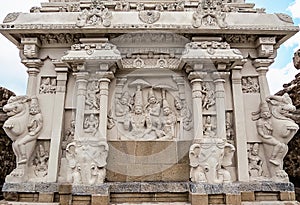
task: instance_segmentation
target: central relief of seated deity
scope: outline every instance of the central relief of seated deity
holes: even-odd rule
[[[110,129],[118,129],[118,138],[125,140],[174,140],[178,139],[180,132],[182,135],[184,131],[190,131],[192,126],[192,119],[191,113],[184,99],[182,99],[177,96],[174,97],[174,93],[170,93],[166,88],[157,87],[147,84],[147,86],[142,89],[141,85],[137,85],[135,92],[123,91],[120,98],[116,102],[113,116],[111,120],[115,122],[116,127]],[[148,99],[143,100],[144,95]]]

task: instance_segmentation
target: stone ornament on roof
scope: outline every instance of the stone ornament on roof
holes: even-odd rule
[[[102,2],[94,0],[92,4],[91,5],[89,10],[85,9],[82,12],[78,17],[77,19],[76,26],[80,27],[89,26],[93,26],[102,25],[105,27],[109,27],[111,24],[112,12],[108,10]]]

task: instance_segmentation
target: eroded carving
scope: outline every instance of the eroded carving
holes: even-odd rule
[[[211,116],[206,116],[204,121],[203,130],[203,135],[206,137],[214,137],[216,136],[216,132],[215,131],[217,127],[216,128],[215,121],[214,123]]]
[[[70,126],[66,131],[62,142],[62,153],[63,157],[65,157],[67,145],[72,142],[74,141],[75,131],[75,120],[72,120],[71,119],[69,127]]]
[[[257,143],[255,143],[250,145],[250,149],[248,151],[248,163],[249,175],[251,180],[257,180],[261,179],[261,178],[263,174],[263,167],[262,169],[263,162],[260,156],[259,155],[259,144]]]
[[[86,96],[86,100],[85,102],[88,108],[88,109],[92,110],[94,109],[99,110],[99,101],[98,94],[100,91],[99,82],[95,81],[92,81],[88,83],[87,88]]]
[[[9,99],[7,104],[2,108],[7,114],[9,116],[8,120],[4,123],[3,127],[8,136],[10,137],[13,142],[12,147],[13,145],[14,154],[16,155],[17,167],[11,174],[7,176],[6,180],[7,182],[26,181],[28,180],[28,168],[30,165],[29,159],[31,158],[36,144],[37,139],[43,126],[43,121],[37,98],[35,97],[30,98],[26,96],[14,96]]]
[[[208,82],[207,83],[206,81],[202,87],[202,105],[203,109],[204,109],[208,110],[211,106],[215,105],[215,96],[213,87],[212,83]]]
[[[184,129],[188,131],[191,130],[192,126],[192,115],[190,110],[187,105],[185,100],[178,98],[180,97],[175,97],[174,101],[174,105],[177,111],[177,121],[178,119],[180,126],[181,124],[180,131],[181,133],[182,131],[182,129]]]
[[[291,139],[299,128],[297,124],[291,119],[292,115],[290,112],[294,112],[296,109],[293,105],[291,100],[287,93],[282,96],[271,96],[267,97],[265,101],[261,103],[260,108],[258,112],[253,113],[254,117],[253,120],[256,120],[257,131],[259,136],[263,143],[265,154],[268,160],[267,163],[270,175],[273,180],[279,182],[288,182],[288,176],[283,169],[283,159],[286,154],[288,150],[287,144]]]
[[[201,2],[200,2],[197,8],[193,15],[193,25],[195,28],[202,27],[218,27],[223,28],[227,26],[227,24],[225,21],[226,14],[222,11],[222,1],[220,0],[215,1],[209,0],[205,0]]]
[[[84,128],[84,132],[87,133],[91,134],[91,135],[95,136],[98,130],[99,122],[98,116],[97,116],[94,114],[90,114],[85,117],[83,128]]]
[[[259,90],[258,78],[257,77],[253,77],[247,76],[249,77],[244,77],[240,80],[242,80],[242,89],[243,93],[259,93],[260,88]]]
[[[76,26],[80,27],[89,26],[98,26],[102,25],[105,27],[109,27],[111,24],[112,12],[108,10],[102,2],[94,1],[93,2],[91,5],[89,10],[85,9],[82,12],[78,17],[77,19]]]
[[[56,78],[57,77],[42,77],[41,80],[40,88],[39,89],[39,93],[42,94],[55,94],[56,92],[57,85]]]
[[[39,39],[41,43],[44,47],[44,45],[63,44],[74,44],[79,43],[79,39],[83,36],[80,34],[73,34],[67,33],[65,34],[62,33],[58,34],[43,34],[39,35]]]
[[[14,13],[10,13],[4,18],[3,23],[9,23],[13,22],[19,17],[20,13],[21,12],[12,12]]]
[[[48,172],[48,168],[49,152],[43,144],[39,144],[37,150],[36,148],[36,152],[33,163],[34,165],[34,171],[35,175],[39,178],[43,178],[43,177],[47,176]]]
[[[160,12],[156,10],[149,10],[143,11],[143,10],[139,12],[139,19],[143,22],[149,24],[150,24],[154,23],[158,21],[160,17]]]
[[[108,154],[108,145],[106,142],[84,141],[77,141],[69,144],[66,149],[67,150],[66,155],[68,162],[69,171],[68,172],[68,181],[74,184],[96,185],[103,184],[106,176],[106,166],[107,162],[106,162]]]
[[[190,147],[189,156],[191,169],[190,172],[190,178],[192,182],[213,183],[227,183],[231,182],[231,176],[229,172],[226,168],[227,166],[231,165],[233,156],[235,149],[233,145],[225,141],[227,140],[216,138],[205,137],[198,143],[194,144]]]
[[[234,135],[235,135],[233,127],[233,117],[231,112],[226,112],[226,120],[225,124],[226,132],[226,137],[228,141],[233,142],[234,140]]]

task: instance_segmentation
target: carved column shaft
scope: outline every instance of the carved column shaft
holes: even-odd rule
[[[62,132],[64,117],[64,110],[65,100],[66,90],[67,74],[68,68],[66,67],[57,67],[61,64],[57,64],[55,69],[57,73],[57,85],[54,103],[54,107],[55,107],[54,111],[53,116],[55,116],[53,123],[51,137],[50,151],[49,155],[48,174],[48,182],[56,182],[58,174],[59,168],[59,156],[62,138]]]
[[[106,141],[107,135],[107,123],[108,105],[108,95],[109,91],[108,91],[110,80],[107,78],[101,78],[100,80],[99,78],[100,88],[100,109],[99,122],[99,126],[100,138]]]
[[[236,140],[237,158],[237,169],[238,181],[245,181],[245,182],[249,181],[248,168],[247,142],[246,130],[245,119],[245,115],[243,95],[242,90],[241,79],[242,77],[241,72],[242,66],[236,66],[232,71],[232,87],[233,97],[234,111],[234,115],[235,121],[234,119],[236,133],[236,137],[235,142]]]
[[[217,120],[217,137],[219,138],[226,139],[226,133],[225,120],[226,122],[225,115],[225,91],[224,86],[225,80],[220,77],[218,73],[215,80],[214,79],[215,87],[216,106]]]
[[[203,128],[202,109],[202,84],[201,86],[202,80],[200,79],[195,79],[191,81],[192,87],[192,94],[193,108],[194,126],[194,141],[196,141],[203,138]]]
[[[77,92],[76,113],[75,126],[75,134],[74,139],[78,141],[83,132],[84,113],[85,109],[86,92],[87,86],[87,78],[89,74],[88,72],[79,72],[75,74],[76,78]]]
[[[28,74],[28,78],[27,89],[26,94],[29,96],[33,96],[37,94],[37,76],[40,71],[40,66],[41,68],[42,63],[40,59],[34,59],[30,60],[23,60],[22,63],[28,68],[27,72]]]
[[[253,64],[256,68],[257,73],[258,71],[259,77],[258,77],[260,89],[261,101],[264,101],[270,94],[268,82],[266,76],[266,74],[268,70],[268,67],[275,61],[272,59],[256,59],[253,63]]]

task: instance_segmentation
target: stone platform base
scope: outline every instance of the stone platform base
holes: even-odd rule
[[[184,182],[116,182],[114,183],[107,183],[97,186],[89,186],[49,183],[6,183],[3,187],[4,196],[6,200],[3,204],[14,205],[106,205],[129,205],[133,204],[158,205],[207,205],[211,204],[242,205],[271,205],[275,204],[286,205],[296,205],[294,187],[292,183],[275,183],[271,182],[249,183],[212,184]]]

